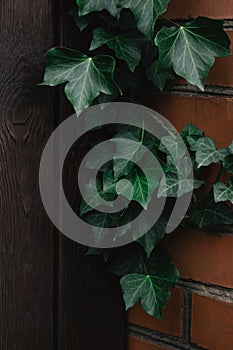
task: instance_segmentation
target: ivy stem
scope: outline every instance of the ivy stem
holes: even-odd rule
[[[166,17],[160,15],[159,18],[164,19],[164,20],[173,24],[178,27],[181,27],[181,25],[174,21]]]
[[[143,265],[143,266],[145,269],[146,274],[149,275],[149,272],[146,265],[142,255],[140,252],[140,259]]]
[[[143,119],[142,130],[141,139],[141,143],[143,143],[144,137],[145,128],[144,125],[144,121]]]

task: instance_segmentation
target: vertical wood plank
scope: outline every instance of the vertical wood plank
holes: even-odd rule
[[[38,182],[39,163],[42,150],[53,128],[53,103],[51,93],[49,89],[36,86],[42,80],[44,61],[43,55],[53,44],[53,2],[49,0],[30,1],[26,0],[2,0],[0,10],[0,182],[0,350],[10,350],[53,349],[53,229],[42,206],[39,193]]]
[[[119,284],[116,278],[110,274],[106,272],[105,267],[100,257],[95,257],[85,256],[86,248],[60,235],[59,242],[59,281],[58,298],[59,302],[58,347],[59,350],[74,350],[78,349],[87,350],[126,350],[125,339],[125,313]],[[82,50],[87,48],[89,38],[86,36],[85,40],[81,40],[78,34],[78,30],[73,21],[67,14],[74,2],[73,1],[61,0],[60,11],[61,22],[60,45]],[[65,186],[67,197],[74,203],[78,200],[75,193],[75,188],[77,180],[78,156],[74,151],[65,165],[69,164],[65,171]],[[60,112],[60,119],[61,121],[74,113],[71,107],[65,102],[61,105]],[[63,91],[61,97],[65,101]]]

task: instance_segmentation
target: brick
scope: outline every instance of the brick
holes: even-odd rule
[[[224,58],[218,58],[216,59],[215,64],[212,68],[206,82],[206,84],[213,84],[221,86],[229,87],[233,87],[233,57],[232,55]],[[233,31],[228,31],[227,33],[230,39],[231,43],[233,43]]]
[[[233,0],[224,0],[220,1],[212,0],[197,0],[193,1],[187,0],[172,0],[169,5],[168,10],[165,16],[169,18],[185,19],[191,17],[204,16],[223,19],[221,18],[228,19],[233,18]]]
[[[167,94],[156,94],[148,93],[148,95],[144,97],[144,103],[163,115],[165,117],[180,131],[189,121],[201,129],[205,131],[206,136],[215,138],[217,142],[217,147],[224,147],[229,145],[233,138],[233,99],[229,98],[192,96],[187,96]]]
[[[162,347],[159,346],[142,340],[141,339],[130,336],[129,339],[129,345],[128,350],[166,350],[166,348]]]
[[[233,235],[225,235],[210,233],[208,234],[204,232],[200,231],[196,228],[180,228],[167,236],[161,243],[161,246],[166,249],[171,256],[173,261],[179,270],[183,278],[195,280],[226,287],[233,288]]]
[[[193,295],[192,316],[192,323],[191,338],[192,342],[198,345],[207,349],[216,350],[233,350],[233,304],[227,303],[213,299],[196,295]]]
[[[181,292],[180,288],[176,288],[172,289],[171,296],[168,300],[168,303],[164,311],[162,321],[150,316],[146,313],[144,311],[139,303],[128,312],[128,322],[139,325],[150,329],[155,330],[177,336],[181,336],[182,332],[182,299]]]

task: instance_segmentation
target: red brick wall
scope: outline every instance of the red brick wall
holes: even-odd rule
[[[176,288],[172,290],[172,295],[164,312],[162,321],[150,317],[142,310],[139,304],[128,312],[129,330],[129,350],[204,349],[213,350],[233,350],[233,228],[217,228],[216,232],[201,232],[197,229],[180,229],[168,236],[162,244],[172,256],[174,262],[181,272],[181,279]],[[205,131],[206,135],[215,138],[219,147],[227,146],[233,139],[233,56],[222,59],[218,59],[208,79],[204,93],[186,84],[182,79],[178,80],[163,93],[156,96],[148,92],[145,102],[166,117],[180,130],[184,127],[187,122],[191,122]],[[200,15],[225,19],[225,26],[233,43],[233,0],[171,0],[167,16],[174,19],[185,19]]]

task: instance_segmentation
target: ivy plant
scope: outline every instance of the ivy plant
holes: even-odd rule
[[[233,214],[231,204],[233,204],[233,143],[226,148],[218,149],[214,140],[205,136],[203,131],[189,123],[180,134],[188,149],[193,164],[194,176],[193,184],[189,183],[188,176],[191,170],[179,145],[174,139],[170,139],[170,148],[177,153],[176,159],[182,169],[184,185],[179,192],[179,179],[175,165],[162,143],[141,130],[117,126],[113,124],[108,130],[109,139],[113,140],[119,137],[126,140],[115,150],[123,157],[108,162],[99,170],[97,178],[92,179],[86,186],[87,196],[89,192],[91,206],[81,199],[79,214],[84,220],[93,225],[97,243],[103,239],[103,227],[120,226],[134,218],[141,210],[146,210],[155,191],[158,197],[166,197],[166,206],[159,220],[146,234],[139,238],[135,235],[135,241],[127,246],[111,249],[89,248],[87,254],[94,254],[102,256],[109,271],[119,276],[126,310],[140,301],[144,310],[150,315],[161,319],[170,291],[179,278],[179,273],[168,255],[159,248],[159,242],[165,237],[165,229],[175,198],[195,189],[190,207],[181,225],[196,225],[201,229],[214,224],[233,224]],[[76,0],[76,4],[70,12],[84,41],[92,33],[88,51],[83,52],[61,47],[51,48],[46,55],[47,63],[43,84],[53,86],[64,84],[65,94],[73,106],[77,116],[86,108],[94,104],[135,97],[135,91],[145,87],[163,90],[167,80],[180,77],[204,91],[204,82],[216,58],[230,56],[230,41],[223,28],[223,21],[203,17],[199,17],[182,25],[163,16],[171,0]],[[134,164],[135,155],[139,150],[131,147],[127,140],[134,140],[148,148],[159,160],[165,173],[166,182],[160,172],[148,165],[144,172]],[[98,211],[100,205],[99,196],[105,199],[110,203],[120,194],[123,198],[131,200],[126,211],[114,216]],[[213,167],[213,163],[218,170],[218,175],[208,191],[198,191],[205,183],[202,176],[207,167]],[[127,181],[121,188],[117,188],[118,179],[128,179],[133,186],[133,197]],[[98,167],[98,157],[89,166],[90,171]],[[93,186],[98,188],[98,196],[91,195]],[[139,153],[141,158],[146,157],[143,152]],[[220,181],[227,177],[226,183]],[[122,229],[121,235],[127,233]]]

